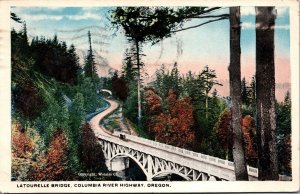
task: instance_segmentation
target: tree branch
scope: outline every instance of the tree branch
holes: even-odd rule
[[[201,16],[190,17],[188,18],[195,19],[210,18],[212,18],[225,17],[229,18],[229,14],[223,14],[219,15],[215,15]]]
[[[174,33],[190,29],[202,26],[203,25],[213,22],[222,20],[227,19],[229,18],[227,17],[222,17],[214,20],[210,20],[202,23],[201,24],[189,27],[180,29],[178,30],[171,31],[171,33]]]
[[[212,7],[212,8],[205,10],[202,11],[198,13],[191,14],[186,16],[186,18],[190,18],[197,17],[197,16],[206,14],[211,12],[215,10],[217,10],[223,7]]]

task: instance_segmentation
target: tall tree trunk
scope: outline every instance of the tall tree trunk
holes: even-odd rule
[[[278,169],[278,164],[276,144],[276,133],[275,98],[275,78],[274,55],[274,29],[276,16],[274,7],[256,7],[256,97],[257,127],[258,149],[258,162],[259,180],[279,180]]]
[[[240,44],[240,7],[231,7],[230,10],[230,64],[229,68],[230,84],[230,94],[232,101],[232,116],[233,140],[233,148],[232,148],[235,170],[236,180],[248,180],[248,176],[245,158],[243,143],[243,139],[241,125],[241,81],[240,58],[241,53]]]
[[[137,90],[138,94],[138,126],[141,127],[141,117],[142,119],[141,110],[141,86],[140,79],[141,81],[140,76],[140,55],[139,57],[140,53],[139,46],[139,41],[136,40],[135,42],[136,44],[137,61],[138,75],[137,74],[138,81],[137,79],[138,88],[138,92]]]

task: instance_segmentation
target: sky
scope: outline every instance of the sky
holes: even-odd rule
[[[26,21],[27,28],[27,32],[30,38],[37,36],[44,36],[51,39],[56,33],[59,40],[66,41],[67,45],[74,44],[78,51],[79,56],[83,59],[84,51],[88,51],[88,44],[87,31],[90,30],[92,34],[93,47],[105,60],[105,64],[117,70],[121,70],[125,50],[128,48],[128,43],[124,34],[121,30],[117,31],[111,25],[109,20],[110,10],[115,7],[12,7],[11,11],[17,14],[21,19]],[[217,87],[220,96],[227,96],[229,93],[228,71],[229,61],[229,20],[222,20],[205,25],[201,27],[179,32],[172,36],[155,45],[147,44],[143,44],[143,52],[146,56],[142,59],[145,64],[144,70],[149,76],[149,80],[153,79],[155,72],[163,64],[168,68],[172,68],[173,64],[177,62],[180,73],[184,74],[190,71],[198,73],[207,65],[211,68],[216,70],[217,77],[223,83],[224,87]],[[275,33],[275,63],[276,81],[277,85],[276,90],[276,96],[278,100],[282,100],[286,91],[290,88],[290,32],[289,9],[286,7],[276,7],[277,13]],[[241,72],[248,82],[255,73],[255,11],[254,7],[241,7],[241,20],[242,24],[241,37]],[[192,26],[203,22],[204,20],[194,19],[187,22],[184,27]],[[23,26],[11,20],[11,27],[20,30]],[[225,7],[215,13],[228,13],[229,9]]]

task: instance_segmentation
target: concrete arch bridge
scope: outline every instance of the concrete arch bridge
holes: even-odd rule
[[[101,145],[107,161],[108,167],[113,171],[113,161],[117,158],[131,158],[142,170],[146,176],[147,180],[152,180],[156,177],[169,174],[176,174],[182,177],[186,180],[201,181],[231,181],[235,180],[234,166],[233,162],[183,149],[176,147],[135,136],[116,131],[112,133],[107,131],[104,127],[100,125],[100,121],[113,112],[119,107],[118,103],[110,99],[106,99],[110,105],[109,108],[95,116],[90,120],[90,124]],[[257,168],[253,168],[248,166],[249,180],[257,180],[258,174]]]

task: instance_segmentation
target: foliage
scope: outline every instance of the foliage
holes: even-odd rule
[[[229,108],[226,108],[221,115],[219,120],[216,124],[215,131],[216,129],[216,134],[218,138],[219,145],[225,150],[231,149],[232,147],[232,136],[231,117],[231,112]]]
[[[11,163],[12,180],[24,181],[27,180],[27,173],[36,159],[41,153],[41,149],[44,147],[43,142],[39,135],[33,128],[27,128],[26,132],[25,130],[24,132],[22,125],[14,120],[13,119],[12,126],[12,165]]]
[[[133,49],[130,56],[135,63],[137,67],[137,79],[138,85],[137,89],[138,105],[138,123],[140,128],[141,126],[142,111],[141,102],[141,85],[140,72],[142,64],[140,60],[142,54],[141,48],[143,43],[150,42],[154,44],[160,41],[164,38],[170,37],[173,33],[191,28],[198,27],[207,23],[224,19],[228,19],[228,14],[210,16],[206,16],[221,7],[215,7],[211,8],[205,7],[181,7],[177,8],[165,7],[118,7],[111,11],[111,23],[117,28],[121,27],[124,31],[127,38]],[[195,18],[201,19],[202,18],[209,18],[211,17],[218,18],[214,20],[209,20],[201,24],[183,29],[183,25],[188,19]],[[178,72],[174,72],[174,76],[178,75]],[[178,88],[174,88],[175,91]]]
[[[80,167],[79,160],[78,145],[78,141],[81,137],[80,130],[81,132],[81,126],[85,118],[86,112],[85,114],[84,103],[84,98],[82,94],[80,93],[76,93],[75,98],[74,96],[73,102],[69,108],[69,126],[67,135],[69,139],[68,144],[69,151],[68,160],[68,168],[72,169],[74,171],[79,171]]]
[[[254,119],[251,116],[247,115],[241,119],[241,126],[243,135],[243,139],[245,151],[246,159],[247,163],[252,166],[257,166],[257,151],[255,138],[256,130],[253,126],[255,124],[253,123]],[[219,144],[220,145],[222,149],[226,150],[227,153],[230,153],[233,145],[233,132],[231,124],[231,120],[232,118],[231,114],[231,110],[227,108],[227,109],[224,110],[215,126],[215,128]]]
[[[289,91],[286,94],[283,102],[277,103],[277,117],[276,121],[277,133],[277,141],[278,161],[279,171],[284,174],[286,174],[290,175],[291,173],[291,99]]]
[[[255,106],[255,102],[256,98],[255,93],[255,76],[253,76],[250,84],[247,83],[244,76],[241,82],[241,92],[242,110],[242,114],[243,116],[250,115],[253,117],[255,117],[255,111],[256,113]]]
[[[155,125],[156,121],[156,117],[162,113],[162,105],[160,96],[157,94],[155,90],[151,88],[147,88],[145,91],[144,95],[145,105],[145,121],[144,125],[145,125],[148,136],[152,139],[155,139],[155,134],[153,130],[153,128]]]
[[[80,131],[83,120],[84,121],[86,112],[92,112],[103,105],[102,101],[96,91],[95,84],[99,83],[97,79],[87,78],[84,74],[79,75],[79,62],[74,45],[71,45],[69,50],[64,42],[60,42],[55,35],[53,39],[37,38],[36,36],[29,45],[28,41],[26,27],[24,23],[24,27],[21,32],[11,31],[12,45],[12,113],[13,119],[18,122],[19,131],[12,134],[13,147],[12,172],[12,180],[72,180],[76,178],[75,174],[82,170],[79,154],[78,142],[82,135]]]
[[[118,7],[112,11],[111,16],[113,24],[117,27],[122,27],[129,38],[135,39],[139,42],[146,42],[150,41],[154,44],[160,40],[164,38],[170,37],[177,30],[183,30],[183,23],[187,21],[187,19],[196,18],[201,19],[201,15],[207,15],[220,8],[218,7],[211,8],[205,7],[182,7],[178,8],[166,7]],[[218,15],[219,19],[227,19],[229,15]]]
[[[43,181],[69,180],[69,178],[67,174],[66,175],[67,163],[67,146],[68,142],[66,135],[64,134],[62,129],[58,129],[54,134],[51,140],[51,142],[48,151],[47,149],[47,154],[43,156],[41,156],[40,161],[34,164],[33,165],[32,169],[28,172],[28,180]]]
[[[80,156],[80,160],[85,168],[86,172],[95,172],[93,173],[102,172],[106,172],[107,168],[105,164],[105,159],[104,155],[102,151],[102,148],[89,125],[89,124],[85,123],[87,124],[82,125],[81,136],[81,140],[79,144]]]
[[[249,105],[250,101],[249,103],[249,89],[247,88],[247,84],[245,78],[244,76],[241,82],[241,100],[243,104]]]
[[[142,55],[141,47],[143,43],[150,42],[154,44],[165,38],[169,37],[177,31],[186,30],[182,28],[183,24],[187,19],[196,17],[200,19],[203,14],[205,19],[211,17],[206,15],[220,8],[218,7],[211,8],[205,7],[181,7],[176,9],[168,7],[118,7],[111,11],[111,23],[117,28],[122,27],[129,42],[132,46],[131,52],[129,56],[131,60],[135,62],[137,69],[137,79],[138,87],[137,85],[138,111],[138,126],[141,127],[142,112],[141,99],[141,68],[143,64],[140,59]],[[228,17],[228,13],[224,15],[219,15],[211,16],[219,19],[211,20],[207,21],[197,26],[186,28],[187,29],[200,26],[211,22],[229,18]]]
[[[116,71],[111,79],[112,85],[112,89],[115,96],[119,99],[123,101],[125,101],[127,99],[128,95],[128,90],[125,80],[123,76],[122,77],[118,77],[118,75]]]
[[[154,85],[155,89],[162,98],[163,101],[165,101],[166,96],[167,96],[170,89],[171,89],[178,95],[180,95],[182,92],[182,79],[179,75],[178,71],[178,67],[177,63],[174,63],[174,65],[171,71],[167,71],[164,65],[162,65],[160,69],[156,71],[156,80],[154,81]]]
[[[12,94],[13,114],[19,117],[23,128],[26,129],[28,125],[34,119],[39,116],[44,107],[44,101],[42,98],[41,93],[36,83],[37,77],[32,70],[33,65],[34,61],[29,57],[27,56],[29,47],[27,39],[27,35],[25,24],[24,28],[21,32],[17,32],[14,30],[11,31],[12,45],[11,47],[12,51],[11,59],[12,69]]]
[[[35,62],[34,67],[38,70],[43,74],[52,78],[58,81],[71,84],[75,84],[77,81],[77,77],[79,69],[78,59],[74,53],[74,45],[68,50],[65,42],[58,42],[56,34],[53,39],[38,38],[38,36],[32,40],[31,47],[32,56]]]
[[[99,95],[96,91],[93,83],[91,78],[83,76],[82,75],[79,79],[79,84],[75,87],[75,91],[76,93],[80,93],[83,95],[84,101],[84,110],[88,113],[94,112],[97,108],[102,106],[103,105],[102,101],[99,97]]]
[[[44,138],[44,139],[46,146],[49,145],[51,139],[56,129],[61,128],[68,129],[69,127],[69,113],[67,108],[62,105],[59,101],[52,96],[53,94],[49,96],[48,97],[47,102],[48,104],[47,109],[41,113],[41,116],[37,118],[34,125],[39,132]]]
[[[169,89],[172,89],[179,98],[189,98],[193,108],[193,124],[191,127],[194,132],[195,140],[193,143],[193,150],[202,152],[203,153],[222,157],[224,152],[216,147],[217,139],[215,132],[213,129],[215,124],[218,120],[220,113],[225,109],[225,104],[223,100],[219,98],[216,90],[211,91],[215,85],[219,85],[216,79],[216,74],[214,70],[210,69],[206,66],[199,74],[195,74],[189,71],[185,76],[180,76],[178,73],[178,65],[175,63],[171,71],[167,70],[163,65],[156,73],[156,79],[153,83],[153,88],[160,101],[161,107],[160,106],[161,111],[168,111],[167,102],[167,96]],[[151,120],[151,112],[146,110],[145,120],[147,126]]]
[[[12,179],[21,180],[25,180],[26,176],[26,174],[30,168],[30,164],[31,156],[32,152],[35,147],[34,143],[31,140],[24,130],[22,130],[22,126],[18,123],[13,123],[12,126],[12,175]]]
[[[246,159],[246,160],[249,166],[250,165],[256,167],[257,165],[257,147],[256,142],[254,138],[256,133],[256,129],[252,127],[254,126],[254,119],[249,115],[247,115],[243,117],[241,122],[242,126],[242,129],[244,144]]]
[[[21,116],[31,121],[38,117],[43,109],[45,108],[45,104],[44,100],[41,95],[41,94],[38,89],[34,86],[33,82],[29,81],[26,83],[22,83],[21,85],[17,85],[14,89],[13,98],[15,111]]]
[[[160,104],[158,96],[151,90],[147,92],[147,96],[146,98],[148,106],[148,111],[153,110],[151,121],[153,121],[148,123],[148,130],[153,133],[157,141],[180,147],[186,148],[190,148],[194,140],[194,133],[191,129],[193,122],[193,109],[189,98],[177,99],[177,96],[173,90],[170,90],[167,99],[167,111],[163,112],[160,111]],[[180,141],[177,140],[180,139]]]
[[[12,144],[12,148],[13,156],[16,157],[23,158],[21,157],[26,157],[34,148],[34,146],[27,134],[22,130],[22,126],[19,124],[14,124],[17,125],[13,127],[14,131],[13,130]]]
[[[137,98],[138,100],[137,90],[137,86],[136,82],[132,81],[130,81],[128,87],[130,92],[126,100],[123,104],[123,112],[124,116],[128,118],[131,121],[136,124],[138,123],[137,116],[138,118],[138,105]]]
[[[76,131],[72,131],[72,135],[74,135],[74,139],[78,139],[79,137],[79,130],[81,127],[81,126],[86,114],[84,106],[85,103],[83,94],[78,92],[75,96],[71,105],[69,109],[70,119],[70,127]]]
[[[136,68],[132,58],[133,57],[132,55],[131,57],[129,52],[133,51],[132,50],[130,51],[127,49],[125,56],[126,56],[123,63],[122,68],[122,77],[124,77],[125,82],[128,83],[135,79],[137,75]]]

